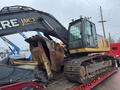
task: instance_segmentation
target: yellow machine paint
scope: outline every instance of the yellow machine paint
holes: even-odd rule
[[[74,53],[72,54],[76,53],[79,53],[92,52],[96,53],[101,52],[106,52],[110,50],[108,41],[105,39],[103,38],[105,37],[102,37],[98,38],[98,48],[82,48],[74,49],[70,49],[70,53]]]

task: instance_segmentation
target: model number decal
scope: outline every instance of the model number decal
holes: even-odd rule
[[[25,18],[21,19],[22,26],[28,25],[34,23],[35,21],[35,19],[33,18]]]

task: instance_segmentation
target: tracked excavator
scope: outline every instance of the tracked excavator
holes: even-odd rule
[[[12,65],[4,67],[8,70],[9,68],[13,68],[15,69],[17,73],[11,74],[12,76],[13,74],[14,80],[11,75],[10,79],[7,77],[9,81],[12,79],[12,81],[19,81],[19,79],[15,79],[18,76],[20,79],[20,81],[31,80],[36,79],[40,81],[39,83],[43,82],[48,84],[53,82],[56,81],[52,87],[52,85],[48,85],[47,90],[59,90],[59,89],[55,88],[59,86],[58,82],[62,83],[63,81],[64,85],[60,87],[62,88],[60,90],[66,90],[66,88],[68,88],[65,83],[67,79],[67,85],[69,81],[73,82],[82,83],[88,83],[101,75],[106,73],[115,68],[115,62],[114,58],[103,53],[109,51],[109,44],[105,38],[97,34],[95,24],[90,21],[90,20],[86,18],[82,18],[72,21],[69,25],[68,30],[53,16],[45,12],[36,10],[30,7],[22,6],[12,6],[10,7],[4,7],[0,12],[0,36],[2,36],[23,32],[34,31],[38,31],[42,32],[44,36],[40,36],[36,35],[26,39],[24,40],[28,43],[29,43],[30,50],[32,54],[32,61],[14,60],[12,61]],[[33,67],[31,72],[30,70],[32,69],[26,69],[24,65],[34,66]],[[51,37],[54,37],[62,41],[60,42],[62,43],[56,43],[56,41]],[[27,76],[24,74],[22,74],[22,69],[24,72],[28,72]],[[62,81],[61,80],[60,82],[61,78],[65,78]],[[4,66],[2,64],[0,68]],[[18,69],[20,72],[17,72]],[[27,79],[25,78],[23,77],[27,77]],[[20,74],[18,75],[15,74]]]

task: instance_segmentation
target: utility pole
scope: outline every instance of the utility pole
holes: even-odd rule
[[[109,34],[109,41],[111,44],[112,41],[110,31]]]
[[[105,29],[104,26],[104,22],[106,22],[103,18],[102,9],[100,5],[100,13],[101,21],[98,22],[102,24],[102,25],[104,37],[106,39]]]

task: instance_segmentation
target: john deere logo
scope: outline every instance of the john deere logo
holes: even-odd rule
[[[0,30],[7,29],[8,28],[17,27],[22,25],[23,26],[28,25],[34,23],[35,23],[35,19],[33,18],[24,18],[20,19],[20,21],[22,23],[19,23],[18,19],[13,19],[0,21]]]
[[[9,19],[11,20],[6,20],[0,21],[0,30],[8,28],[15,27],[19,26],[19,24],[17,20],[18,19]]]

